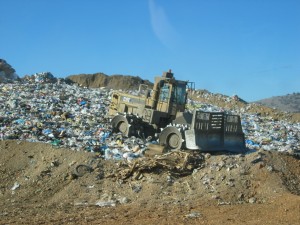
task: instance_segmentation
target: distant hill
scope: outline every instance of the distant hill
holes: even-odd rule
[[[119,75],[113,75],[109,76],[103,73],[97,73],[93,74],[87,74],[71,75],[67,77],[66,78],[66,79],[79,84],[80,85],[86,87],[94,88],[103,87],[114,89],[131,90],[136,90],[138,89],[140,84],[145,84],[151,87],[152,87],[153,84],[149,81],[148,80],[144,80],[137,76]]]
[[[3,59],[0,59],[0,82],[4,82],[11,81],[17,79],[18,79],[18,75],[14,72],[16,72],[14,68]]]
[[[297,113],[300,113],[300,93],[292,93],[294,94],[289,94],[282,96],[277,96],[260,100],[255,102],[255,103],[263,105],[268,107],[275,108],[281,111]]]

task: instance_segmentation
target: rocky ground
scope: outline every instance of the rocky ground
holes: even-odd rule
[[[299,224],[300,218],[300,160],[294,156],[273,151],[257,151],[242,155],[235,155],[223,154],[216,155],[188,152],[175,152],[160,156],[140,158],[131,162],[126,162],[118,160],[104,160],[98,153],[80,152],[57,147],[43,143],[22,142],[17,140],[0,141],[0,175],[1,179],[0,190],[0,224],[222,224]]]

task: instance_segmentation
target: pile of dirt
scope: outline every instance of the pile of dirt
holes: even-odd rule
[[[94,74],[86,74],[72,75],[67,77],[66,79],[76,83],[84,87],[95,88],[104,87],[117,90],[119,89],[126,90],[136,90],[138,89],[140,84],[145,84],[149,86],[151,88],[153,84],[147,80],[144,80],[137,76],[114,75],[109,76],[105,74],[101,73],[96,73]]]
[[[140,158],[131,162],[111,160],[105,160],[97,153],[79,152],[61,148],[56,148],[48,144],[13,141],[0,141],[0,175],[1,179],[0,194],[0,224],[132,224],[242,224],[297,224],[300,220],[300,164],[298,159],[289,155],[268,151],[253,152],[245,155],[220,154],[214,155],[195,152],[173,152],[160,156]]]

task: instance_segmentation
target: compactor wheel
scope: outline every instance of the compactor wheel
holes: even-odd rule
[[[166,127],[161,133],[159,137],[159,144],[165,146],[167,150],[176,150],[181,148],[182,144],[182,136],[178,129],[175,127]]]
[[[111,122],[112,126],[114,132],[121,132],[123,135],[128,136],[129,126],[129,124],[127,120],[124,116],[120,115],[118,115],[114,117]]]

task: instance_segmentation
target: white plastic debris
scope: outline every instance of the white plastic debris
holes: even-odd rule
[[[19,188],[20,186],[21,185],[17,182],[16,181],[11,189],[13,191]]]
[[[108,201],[99,201],[95,203],[96,206],[105,207],[115,207],[116,205],[116,201],[112,200]]]

